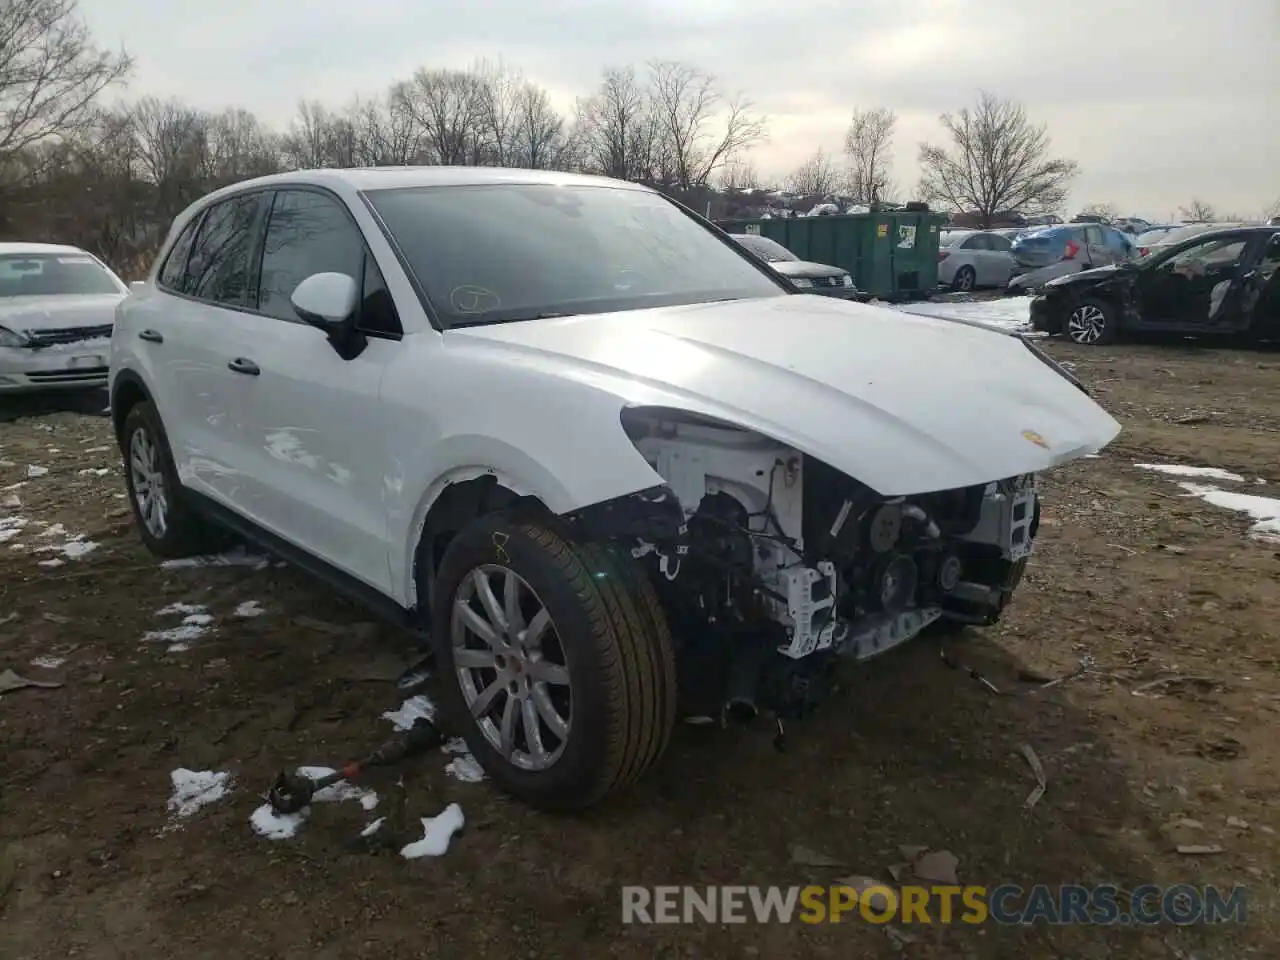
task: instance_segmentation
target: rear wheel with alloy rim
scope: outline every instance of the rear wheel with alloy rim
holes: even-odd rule
[[[126,487],[141,538],[151,552],[165,558],[180,558],[219,548],[227,540],[191,510],[183,497],[166,434],[154,406],[145,400],[133,406],[126,415],[120,438],[125,467]]]
[[[451,540],[436,575],[431,631],[440,673],[445,679],[442,705],[486,773],[505,791],[536,807],[553,810],[583,809],[632,784],[655,765],[666,749],[674,722],[676,693],[673,647],[666,621],[652,586],[630,557],[603,545],[578,543],[553,521],[497,515],[478,519]]]
[[[1066,326],[1066,333],[1073,342],[1088,346],[1109,344],[1115,340],[1117,333],[1114,308],[1110,304],[1096,300],[1084,300],[1077,304],[1068,315]]]
[[[962,266],[956,273],[952,282],[952,289],[957,291],[966,292],[973,290],[976,284],[976,271],[970,266]]]

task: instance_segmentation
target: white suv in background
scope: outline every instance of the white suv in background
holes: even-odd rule
[[[1098,450],[1120,429],[1071,376],[1026,341],[997,331],[798,293],[766,265],[694,213],[637,184],[557,173],[437,167],[297,172],[241,183],[204,198],[177,218],[147,284],[121,305],[111,345],[111,409],[139,531],[150,549],[166,557],[203,549],[219,525],[256,541],[405,624],[430,630],[445,714],[498,785],[543,808],[581,808],[634,781],[662,756],[678,709],[750,717],[762,706],[786,712],[806,705],[836,657],[871,658],[938,624],[995,623],[1019,580],[1039,524],[1035,472]]]
[[[128,295],[128,288],[105,264],[84,250],[71,246],[37,243],[0,243],[0,394],[60,388],[101,387],[107,381],[109,344],[116,305]]]

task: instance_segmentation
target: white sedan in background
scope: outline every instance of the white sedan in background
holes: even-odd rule
[[[938,283],[957,291],[968,291],[981,287],[1005,287],[1013,275],[1016,265],[1011,252],[1011,239],[997,231],[946,230],[940,236]]]
[[[0,243],[0,394],[57,388],[91,388],[106,385],[110,342],[116,305],[129,294],[128,288],[105,264],[84,250],[71,246],[35,243]]]

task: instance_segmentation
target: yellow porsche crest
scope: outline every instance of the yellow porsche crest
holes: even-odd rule
[[[1049,445],[1047,441],[1043,436],[1036,432],[1031,430],[1024,430],[1021,435],[1030,442],[1047,450],[1049,449]]]

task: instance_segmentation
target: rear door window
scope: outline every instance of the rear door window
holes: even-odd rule
[[[250,287],[250,275],[262,194],[255,193],[231,198],[212,207],[205,216],[196,235],[185,272],[182,291],[190,296],[222,305],[236,307],[245,306]]]

